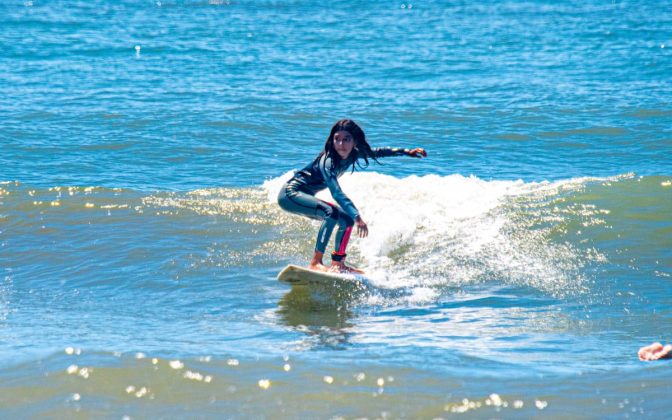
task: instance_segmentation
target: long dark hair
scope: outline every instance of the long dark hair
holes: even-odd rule
[[[356,164],[361,169],[369,166],[369,158],[379,164],[371,147],[366,140],[364,132],[353,120],[347,119],[343,119],[336,122],[332,127],[329,135],[325,143],[324,148],[319,155],[318,159],[325,155],[333,160],[336,166],[340,166],[342,159],[338,153],[334,150],[334,135],[339,131],[346,131],[352,135],[355,143],[353,149],[348,158],[348,162],[352,164],[352,171],[354,172]],[[360,164],[360,159],[364,160],[364,165]]]

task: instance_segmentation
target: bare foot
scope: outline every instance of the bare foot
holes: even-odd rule
[[[364,271],[354,267],[350,267],[344,264],[332,263],[332,265],[329,269],[330,273],[331,272],[346,274],[364,274]]]
[[[308,269],[316,271],[325,272],[331,271],[329,270],[331,269],[323,264],[319,263],[317,264],[309,264]]]
[[[668,344],[664,346],[660,343],[657,342],[650,345],[641,348],[638,352],[639,359],[643,361],[650,361],[668,358],[672,357],[672,344]]]
[[[366,273],[362,270],[355,267],[352,267],[346,266],[346,269],[355,274],[360,274],[362,275]]]

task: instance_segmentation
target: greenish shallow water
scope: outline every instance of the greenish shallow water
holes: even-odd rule
[[[659,369],[627,370],[628,381],[622,381],[622,371],[570,376],[539,375],[533,378],[514,375],[506,379],[493,375],[437,376],[434,370],[383,364],[364,368],[351,364],[315,362],[307,366],[290,358],[270,360],[209,359],[204,357],[187,361],[157,359],[144,355],[83,354],[55,355],[37,364],[20,365],[7,372],[1,401],[6,415],[24,417],[81,418],[157,417],[242,418],[294,418],[298,416],[314,418],[444,418],[462,415],[472,418],[526,418],[542,416],[546,418],[641,417],[652,416],[667,409],[668,374]]]

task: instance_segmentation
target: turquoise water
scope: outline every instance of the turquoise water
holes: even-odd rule
[[[671,339],[672,263],[672,16],[670,2],[436,2],[182,1],[32,1],[3,1],[0,6],[0,384],[0,417],[194,417],[437,418],[463,413],[471,417],[653,417],[670,411],[670,362],[642,363],[635,356],[640,345]],[[273,199],[283,181],[317,155],[334,121],[347,116],[358,121],[374,146],[426,147],[428,159],[389,158],[341,181],[370,226],[370,238],[352,240],[350,258],[371,273],[371,287],[352,295],[289,288],[274,278],[287,263],[306,264],[318,226],[281,211]]]

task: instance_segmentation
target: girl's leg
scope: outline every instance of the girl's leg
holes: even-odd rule
[[[332,263],[331,270],[342,272],[349,272],[361,274],[364,274],[364,271],[345,265],[346,251],[349,240],[354,224],[354,220],[344,212],[340,210],[340,216],[338,220],[339,228],[335,240],[335,251],[332,255]]]
[[[336,207],[331,205],[308,194],[283,187],[278,196],[278,202],[281,208],[295,214],[299,214],[317,220],[322,220],[322,224],[318,232],[315,248],[315,251],[308,268],[324,271],[329,270],[322,262],[323,255],[334,228],[338,220],[340,213]]]
[[[349,224],[345,225],[339,223],[339,228],[335,240],[335,251],[341,254],[345,254],[353,226]]]

